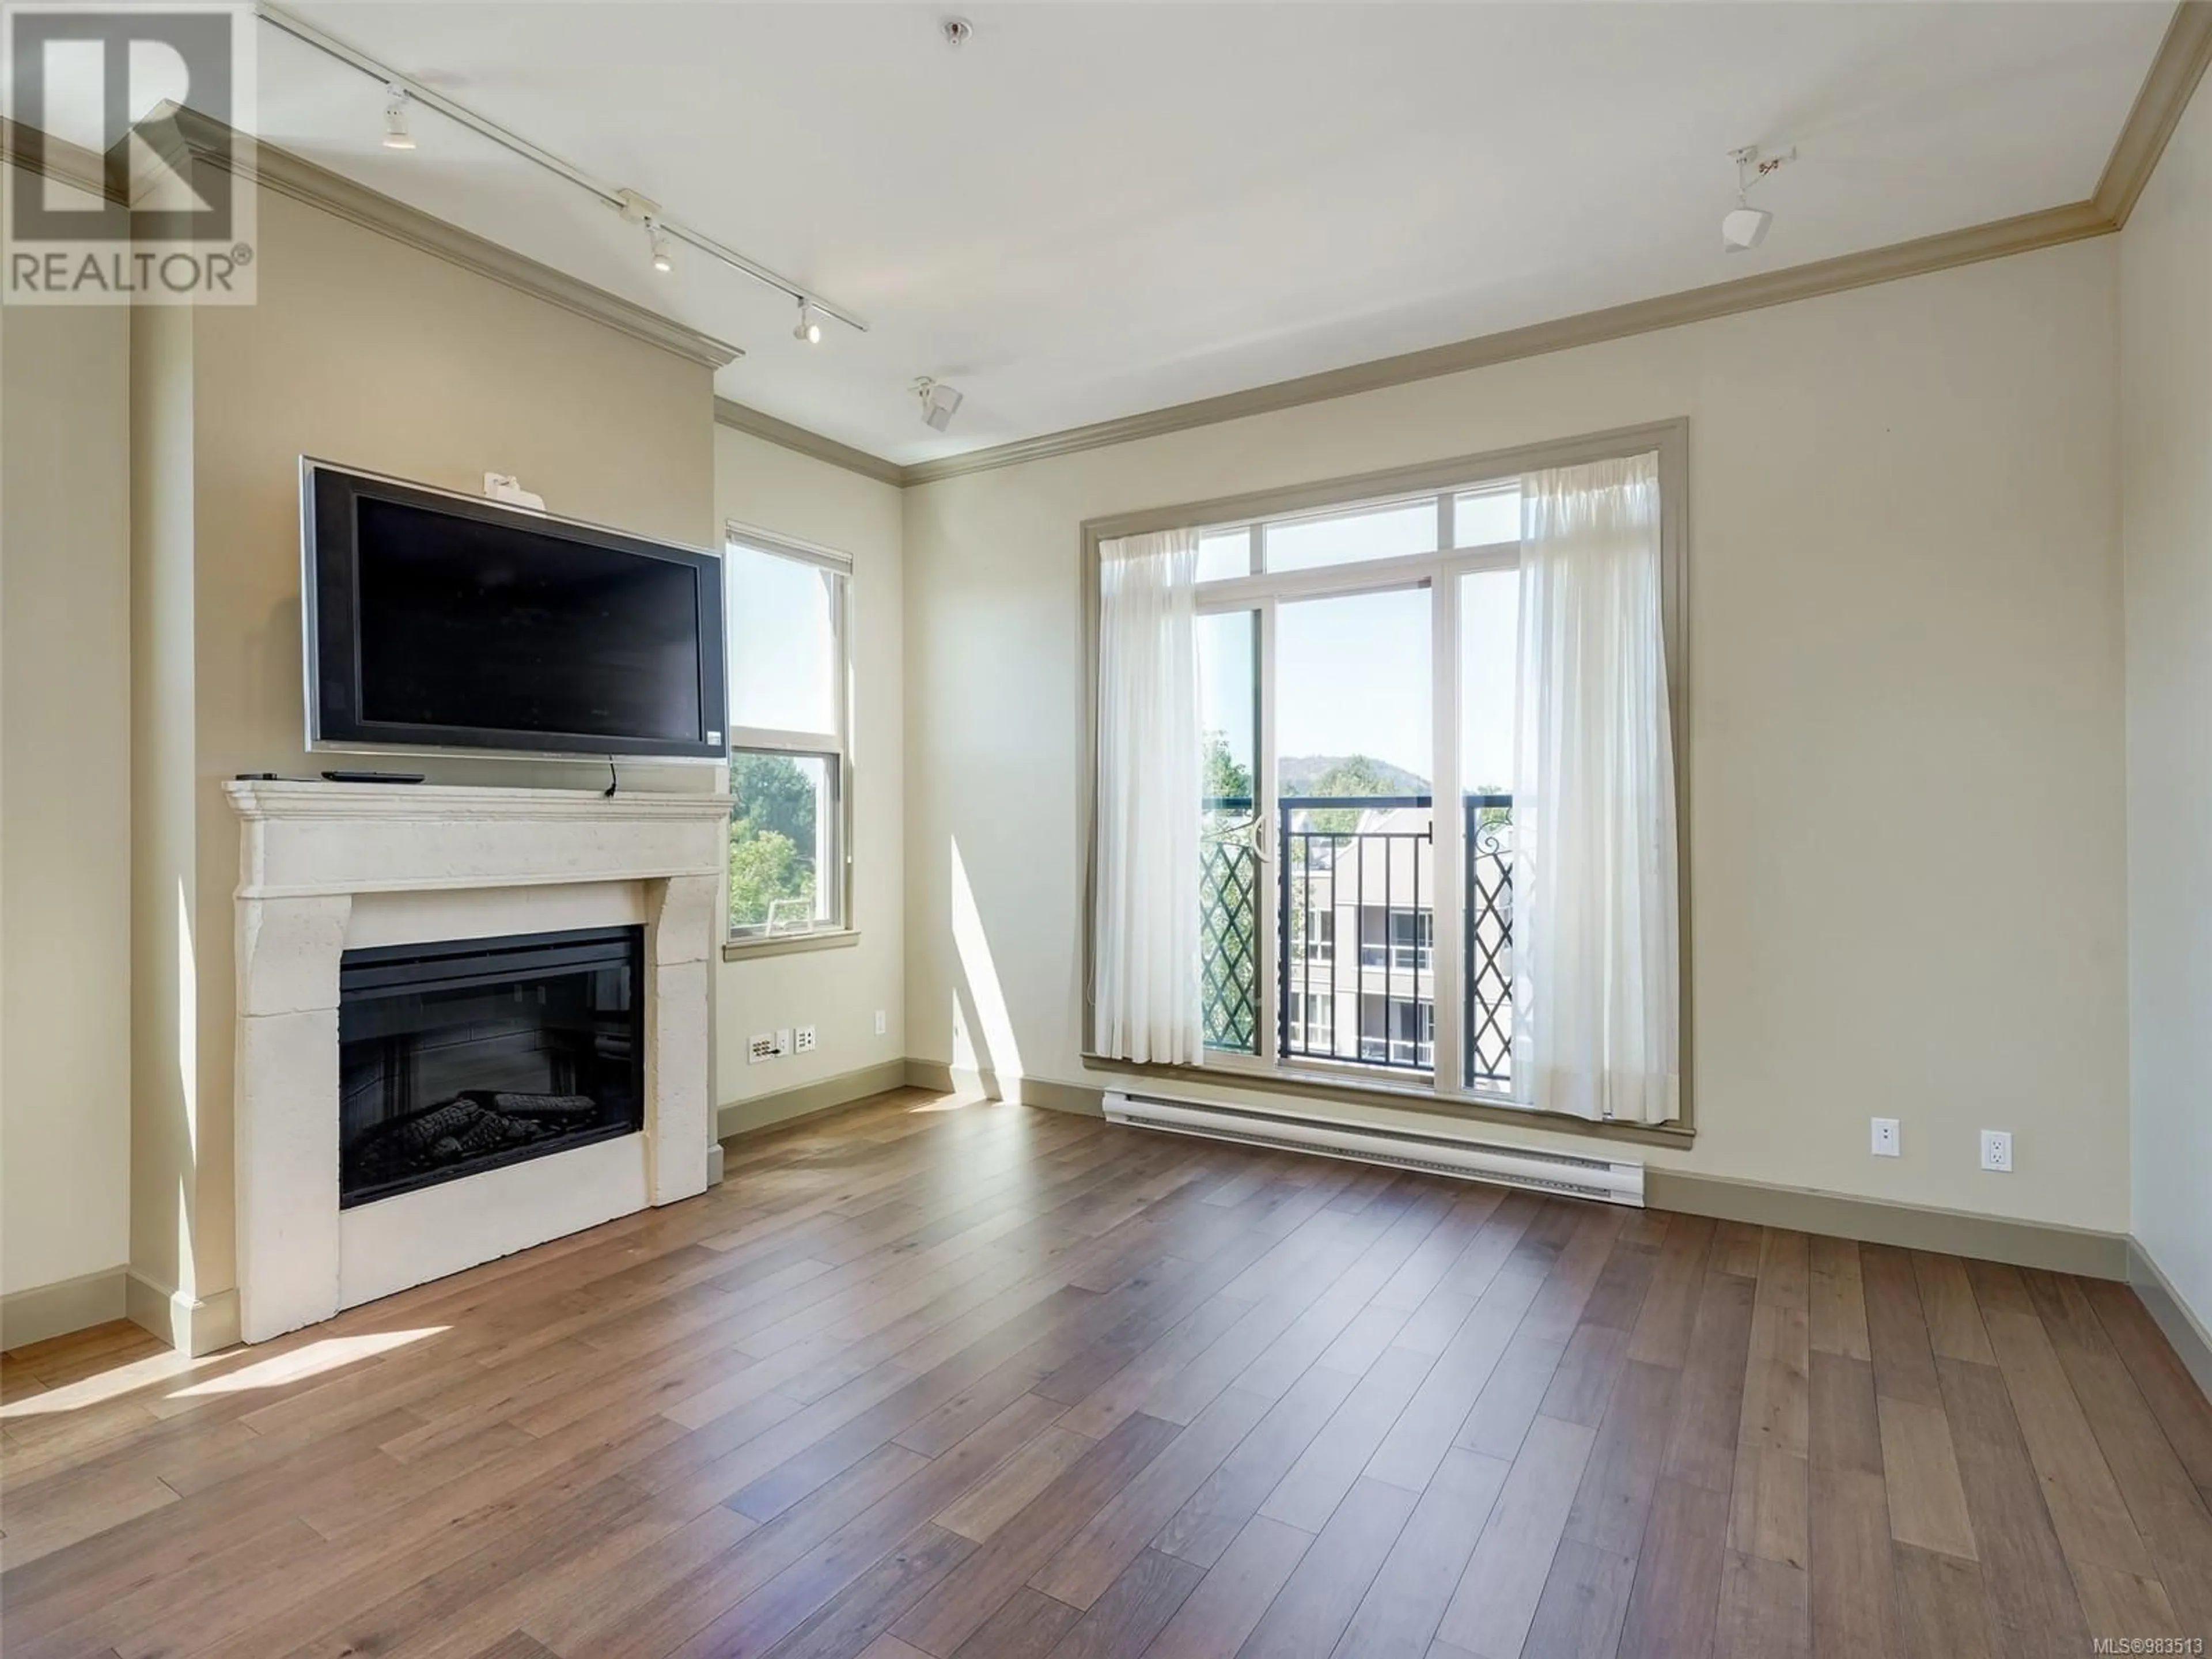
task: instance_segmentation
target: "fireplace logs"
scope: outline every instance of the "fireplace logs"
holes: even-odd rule
[[[596,1117],[599,1104],[588,1096],[469,1090],[454,1098],[381,1123],[351,1149],[354,1167],[348,1173],[360,1184],[380,1183],[431,1173],[457,1162],[562,1135]]]

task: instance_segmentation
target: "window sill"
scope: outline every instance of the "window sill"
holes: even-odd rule
[[[1267,1068],[1229,1061],[1203,1066],[1170,1065],[1127,1061],[1085,1052],[1081,1061],[1086,1069],[1212,1085],[1243,1091],[1364,1103],[1450,1117],[1514,1124],[1527,1128],[1685,1149],[1695,1142],[1694,1127],[1687,1119],[1656,1126],[1594,1121],[1514,1105],[1496,1097],[1448,1091],[1418,1083],[1366,1077],[1346,1071]]]
[[[724,941],[721,958],[730,962],[847,947],[859,944],[861,935],[858,929],[826,929],[815,932]]]

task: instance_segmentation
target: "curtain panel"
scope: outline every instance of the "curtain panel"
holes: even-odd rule
[[[1200,769],[1195,629],[1198,533],[1187,530],[1128,537],[1102,544],[1095,793],[1093,1036],[1099,1054],[1136,1062],[1202,1063],[1200,882]]]
[[[1653,1124],[1680,1115],[1679,904],[1674,783],[1662,598],[1661,510],[1656,454],[1530,473],[1522,479],[1522,525],[1513,867],[1513,1073],[1530,1106],[1588,1118]]]

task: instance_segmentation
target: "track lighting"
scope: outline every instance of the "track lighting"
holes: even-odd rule
[[[1724,215],[1721,227],[1724,250],[1730,253],[1752,250],[1762,243],[1774,218],[1771,212],[1750,206],[1747,192],[1778,168],[1797,159],[1795,145],[1784,151],[1764,156],[1757,146],[1747,146],[1729,152],[1736,166],[1739,183],[1737,207]]]
[[[648,239],[653,269],[665,274],[672,271],[673,266],[670,240],[665,232],[655,219],[648,217],[643,222]]]
[[[276,0],[255,0],[241,11],[387,88],[386,146],[400,151],[416,148],[407,126],[410,105],[423,106],[617,211],[629,223],[641,223],[643,198],[635,191],[599,178],[442,92],[298,16]],[[693,226],[661,213],[656,205],[652,213],[666,234],[654,248],[656,270],[672,270],[666,249],[674,240],[682,240],[696,253],[796,300],[805,300],[817,318],[830,319],[860,332],[868,331],[866,319]]]
[[[800,299],[798,307],[798,320],[793,332],[794,338],[810,344],[819,343],[823,334],[821,325],[808,301]]]
[[[409,129],[407,107],[409,94],[396,83],[388,88],[388,99],[386,112],[386,131],[381,141],[383,148],[397,151],[413,151],[417,146]]]
[[[932,429],[940,432],[947,430],[963,398],[963,394],[953,387],[926,375],[915,380],[912,389],[917,395],[922,406],[922,418]]]

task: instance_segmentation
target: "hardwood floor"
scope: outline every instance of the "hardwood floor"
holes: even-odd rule
[[[907,1093],[732,1146],[722,1188],[391,1298],[283,1341],[190,1363],[115,1325],[0,1358],[0,1638],[9,1658],[399,1655],[490,1659],[773,1655],[778,1659],[1493,1658],[1581,1655],[2082,1656],[2095,1638],[2212,1637],[2212,1410],[2127,1289],[2001,1267],[1144,1133],[1068,1115]]]

